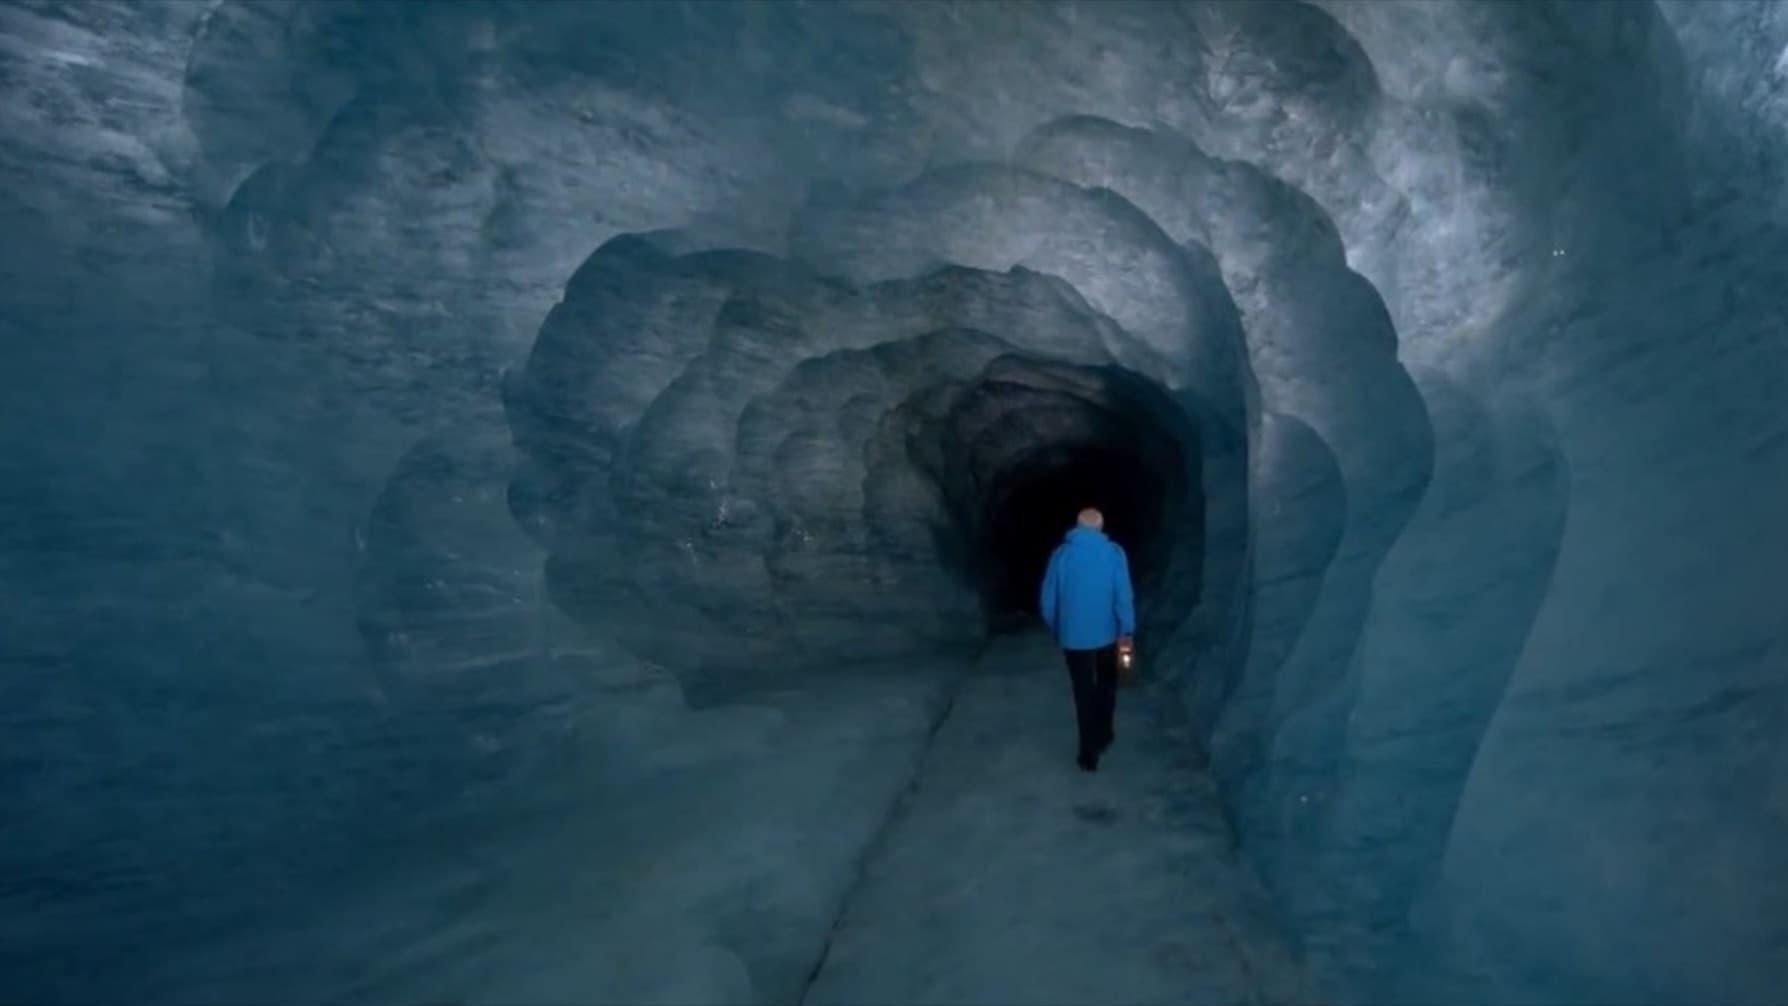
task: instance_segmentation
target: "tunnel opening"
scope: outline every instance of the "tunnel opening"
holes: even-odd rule
[[[1085,507],[1097,508],[1105,517],[1105,532],[1129,553],[1137,580],[1152,570],[1167,505],[1167,483],[1138,452],[1128,447],[1102,444],[1047,445],[1001,476],[989,492],[984,527],[986,604],[994,627],[1007,630],[1024,624],[1037,610],[1038,587],[1050,556]]]
[[[1049,558],[1085,507],[1097,508],[1104,515],[1106,533],[1126,550],[1141,607],[1147,608],[1157,588],[1171,582],[1172,606],[1185,611],[1197,600],[1204,507],[1199,485],[1199,444],[1194,421],[1159,383],[1119,367],[1085,367],[1014,356],[1002,358],[962,389],[941,420],[927,426],[918,454],[937,460],[933,473],[950,504],[955,526],[939,536],[939,557],[979,592],[988,635],[1027,630],[1037,624],[1038,590]]]

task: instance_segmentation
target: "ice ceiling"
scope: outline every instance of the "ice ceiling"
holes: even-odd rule
[[[143,737],[223,736],[254,702],[348,703],[369,677],[502,745],[524,745],[571,676],[617,693],[667,680],[698,710],[805,687],[845,662],[889,667],[973,650],[1020,622],[1039,554],[1091,484],[1138,559],[1146,652],[1203,733],[1241,844],[1323,982],[1338,999],[1768,1000],[1788,976],[1788,619],[1782,600],[1788,560],[1788,241],[1784,241],[1788,8],[1749,3],[1423,3],[997,4],[28,4],[0,10],[4,309],[5,631],[23,669],[12,744],[59,744],[62,712],[111,698]],[[242,736],[226,750],[299,777],[353,762]],[[167,691],[198,694],[192,712],[127,712]],[[57,851],[27,845],[17,867],[42,869]],[[242,814],[277,834],[283,810]],[[78,810],[43,810],[79,832]]]

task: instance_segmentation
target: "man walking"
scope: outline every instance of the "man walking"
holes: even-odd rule
[[[1072,683],[1078,722],[1079,751],[1077,761],[1082,771],[1096,771],[1099,759],[1114,739],[1114,719],[1119,648],[1129,651],[1135,628],[1133,592],[1125,552],[1103,533],[1103,516],[1098,510],[1090,508],[1080,511],[1077,522],[1051,556],[1041,588],[1039,610],[1057,645],[1063,649]]]

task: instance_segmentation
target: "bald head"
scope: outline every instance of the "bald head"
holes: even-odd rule
[[[1103,529],[1103,515],[1098,509],[1089,507],[1080,511],[1077,518],[1079,525],[1097,529]]]

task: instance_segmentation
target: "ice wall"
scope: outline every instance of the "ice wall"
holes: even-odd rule
[[[613,995],[785,996],[802,954],[713,906],[777,895],[783,934],[817,932],[959,656],[982,637],[989,494],[1072,450],[1134,445],[1134,464],[1172,496],[1151,542],[1145,644],[1201,726],[1243,846],[1337,1000],[1769,1001],[1788,978],[1788,667],[1781,602],[1787,474],[1782,10],[1757,3],[557,5],[224,4],[19,4],[0,10],[0,325],[9,364],[0,370],[0,637],[7,666],[0,765],[26,829],[3,847],[8,986],[33,999],[232,997],[308,954],[313,994],[376,997],[429,960],[372,967],[309,936],[282,953],[242,935],[270,903],[289,919],[326,917],[339,894],[430,849],[536,849],[539,822],[589,807],[622,863],[708,822],[756,820],[762,792],[824,792],[835,770],[866,780],[804,889],[739,825],[734,865],[687,881],[598,872],[586,883],[625,904],[599,928],[608,947],[644,925],[666,933],[665,971],[613,978]],[[227,933],[244,940],[233,974],[199,953]],[[825,818],[818,799],[773,818],[793,835]],[[778,743],[814,752],[797,775],[775,766]]]

